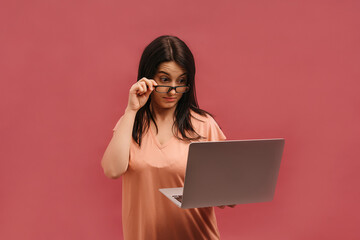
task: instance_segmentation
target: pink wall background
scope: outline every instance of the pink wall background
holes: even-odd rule
[[[0,239],[62,240],[67,239],[122,239],[121,210],[121,180],[110,180],[103,175],[100,160],[112,135],[112,129],[126,107],[129,87],[136,81],[138,64],[142,50],[150,41],[162,34],[176,35],[185,41],[193,52],[197,67],[197,90],[200,107],[213,113],[228,139],[239,139],[284,137],[286,141],[275,197],[273,202],[239,205],[234,209],[216,209],[222,239],[271,240],[360,239],[359,192],[360,78],[360,2],[355,0],[331,1],[249,1],[126,1],[97,0],[89,1],[49,1],[45,0],[25,1],[8,0],[0,2],[0,81],[0,135]]]

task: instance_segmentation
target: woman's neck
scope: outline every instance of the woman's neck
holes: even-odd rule
[[[160,108],[154,107],[150,102],[150,110],[154,118],[157,122],[174,122],[175,117],[174,115],[175,111],[175,107],[171,108]]]

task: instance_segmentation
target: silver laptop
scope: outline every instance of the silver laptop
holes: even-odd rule
[[[275,139],[261,139],[196,142],[190,142],[184,183],[184,187],[172,188],[163,188],[158,190],[162,193],[180,208],[185,209],[226,205],[251,203],[272,201],[274,195],[282,156],[285,142],[283,138]]]

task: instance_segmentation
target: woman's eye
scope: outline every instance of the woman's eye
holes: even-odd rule
[[[160,80],[164,81],[168,79],[166,78],[160,78]]]

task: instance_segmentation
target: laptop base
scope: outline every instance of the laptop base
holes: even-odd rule
[[[173,197],[175,195],[182,195],[183,193],[183,187],[178,187],[180,188],[166,188],[160,189],[158,190],[162,193],[174,203],[175,203],[180,209],[182,204],[178,200]]]

